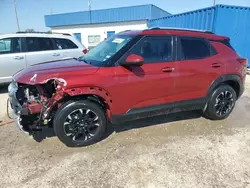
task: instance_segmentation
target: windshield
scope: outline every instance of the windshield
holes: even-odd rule
[[[95,65],[97,63],[99,64],[104,62],[111,58],[112,57],[123,47],[134,37],[132,36],[118,35],[114,35],[114,36],[107,39],[98,45],[94,48],[90,50],[87,54],[79,58],[79,60],[82,60],[90,63]]]

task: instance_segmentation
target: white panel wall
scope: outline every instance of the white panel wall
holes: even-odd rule
[[[57,27],[52,27],[52,32],[71,33],[69,34],[77,33],[81,33],[82,44],[83,43],[88,49],[89,44],[88,43],[88,36],[91,35],[100,35],[101,37],[101,41],[103,41],[106,37],[107,39],[107,32],[110,31],[115,31],[116,33],[127,30],[140,30],[147,29],[147,24],[146,20],[142,20],[144,21],[136,21],[124,22],[112,23],[98,24],[80,25]]]

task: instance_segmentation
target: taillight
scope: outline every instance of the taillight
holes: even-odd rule
[[[87,48],[86,50],[85,48],[82,52],[85,54],[88,52]]]
[[[247,66],[248,62],[248,60],[244,58],[239,58],[238,60],[243,66]]]

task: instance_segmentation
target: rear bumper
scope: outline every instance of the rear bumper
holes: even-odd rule
[[[238,98],[240,98],[244,92],[245,91],[245,87],[243,83],[240,87],[239,95]]]
[[[242,75],[241,78],[238,82],[240,89],[239,87],[240,90],[239,91],[238,98],[240,98],[243,94],[245,90],[246,76],[247,76],[246,73],[243,77]]]

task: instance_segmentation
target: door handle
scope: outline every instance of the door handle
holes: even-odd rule
[[[60,54],[58,53],[54,53],[53,56],[60,56]]]
[[[219,63],[213,63],[211,66],[211,67],[216,68],[222,67],[221,66],[221,64]]]
[[[21,60],[25,58],[22,56],[15,56],[14,59],[17,60]]]
[[[164,68],[163,67],[162,72],[172,72],[176,69],[172,68]]]

